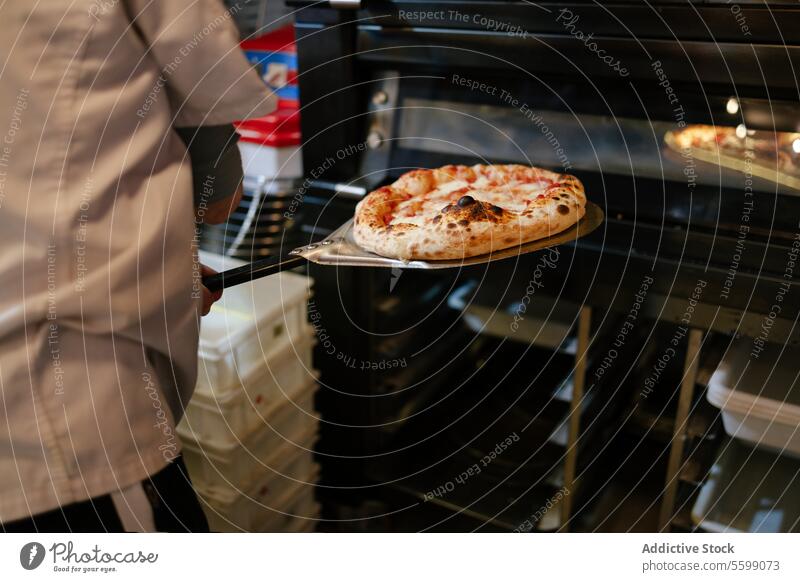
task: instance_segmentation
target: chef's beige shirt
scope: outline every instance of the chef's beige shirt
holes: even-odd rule
[[[0,352],[0,523],[124,488],[160,470],[180,451],[173,427],[193,389],[196,373],[199,296],[191,173],[184,146],[171,127],[211,125],[268,114],[275,101],[238,49],[238,31],[219,0],[49,0],[42,2],[14,0],[0,6]]]

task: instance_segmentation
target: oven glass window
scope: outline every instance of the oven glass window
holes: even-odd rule
[[[548,167],[565,172],[576,170],[615,174],[734,188],[748,187],[761,191],[800,195],[800,134],[748,130],[744,127],[686,125],[681,127],[671,122],[532,109],[523,104],[517,108],[412,97],[402,100],[397,133],[397,148],[472,158],[486,162],[514,162]]]

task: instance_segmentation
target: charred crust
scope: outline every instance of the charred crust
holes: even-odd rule
[[[556,209],[560,214],[565,215],[569,213],[569,207],[563,204],[559,204]]]
[[[475,199],[472,196],[466,195],[460,198],[457,202],[458,206],[463,208],[471,205],[475,203]]]
[[[456,226],[456,224],[452,222],[451,222],[447,224],[447,228],[455,228]]]
[[[474,201],[466,206],[454,205],[449,205],[442,210],[443,214],[448,215],[460,225],[465,227],[473,223],[484,222],[498,223],[503,221],[504,210],[497,206],[477,200],[472,200]]]
[[[441,221],[442,217],[441,215],[436,215],[432,220],[433,223],[437,223]]]

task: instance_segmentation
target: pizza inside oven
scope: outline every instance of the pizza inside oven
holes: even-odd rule
[[[800,134],[795,133],[756,131],[748,130],[743,126],[735,127],[701,125],[691,125],[667,135],[667,143],[676,149],[706,152],[726,158],[720,160],[720,164],[739,168],[745,160],[768,169],[793,175],[800,175]]]
[[[356,242],[364,249],[390,258],[437,260],[467,258],[490,253],[554,235],[572,226],[582,218],[585,212],[586,199],[581,182],[574,176],[522,165],[483,165],[465,166],[449,165],[436,169],[422,169],[408,172],[392,184],[371,192],[357,205],[353,233]]]

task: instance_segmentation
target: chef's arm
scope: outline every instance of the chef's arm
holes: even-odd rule
[[[239,32],[235,25],[232,12],[227,11],[221,0],[194,0],[190,3],[161,0],[122,0],[135,29],[148,49],[148,55],[162,72],[173,111],[173,123],[189,149],[194,174],[196,207],[206,222],[222,222],[238,203],[237,196],[241,196],[241,165],[232,122],[265,115],[274,110],[278,98],[266,86],[239,48]],[[211,181],[213,192],[206,192]]]
[[[264,116],[275,109],[277,98],[267,87],[239,48],[239,32],[234,22],[233,11],[227,11],[221,0],[194,0],[190,3],[162,0],[122,0],[135,29],[148,49],[148,55],[162,72],[173,111],[173,127],[206,127],[232,123],[233,121]]]
[[[241,159],[237,145],[238,135],[231,124],[197,127],[175,128],[186,146],[191,160],[194,191],[194,204],[197,220],[211,224],[218,224],[224,222],[240,203],[242,195],[242,181],[243,175]]]
[[[189,150],[195,179],[196,206],[207,222],[221,222],[236,204],[235,194],[240,190],[241,170],[232,122],[266,115],[275,109],[277,98],[267,87],[239,48],[239,32],[235,25],[232,11],[227,11],[221,0],[193,0],[189,3],[164,0],[122,0],[134,28],[148,49],[148,58],[154,61],[166,82],[166,88],[173,111],[173,126],[178,128]],[[203,185],[210,174],[214,176],[213,195],[209,195],[202,209]]]

